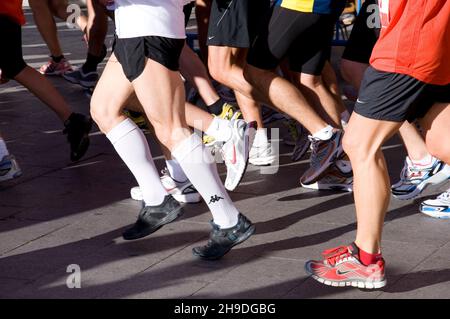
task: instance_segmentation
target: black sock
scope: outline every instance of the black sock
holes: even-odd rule
[[[57,63],[61,62],[61,61],[64,57],[64,55],[58,56],[57,57],[52,55],[51,55],[52,60]]]
[[[212,114],[216,115],[220,115],[222,112],[222,108],[223,106],[226,102],[221,98],[219,98],[216,102],[211,105],[208,106],[208,108]]]
[[[106,47],[104,44],[103,47],[102,52],[100,56],[96,56],[89,53],[88,54],[85,62],[82,67],[82,71],[85,73],[96,72],[98,64],[102,62],[105,57],[107,53]]]

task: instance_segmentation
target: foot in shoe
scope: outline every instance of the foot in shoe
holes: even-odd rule
[[[55,62],[51,57],[50,59],[47,63],[40,67],[39,72],[44,75],[62,75],[73,70],[69,62],[64,58],[62,58],[60,62]]]
[[[13,179],[21,176],[22,172],[14,156],[10,154],[3,157],[3,158],[0,162],[0,182],[1,182]]]
[[[421,203],[420,207],[420,211],[425,214],[432,217],[442,219],[450,219],[450,187],[448,190],[441,194],[435,199],[430,199],[425,201]]]
[[[145,237],[149,235],[165,225],[173,221],[184,213],[181,206],[171,195],[167,195],[164,200],[163,203],[157,206],[144,206],[139,213],[138,219],[134,225],[123,233],[123,238],[126,240],[133,240]]]
[[[271,143],[269,142],[259,146],[253,145],[250,151],[249,158],[249,163],[256,166],[267,166],[273,164],[275,161],[276,157],[273,153]]]
[[[255,231],[255,226],[243,215],[239,213],[238,222],[234,227],[226,229],[222,229],[217,225],[211,222],[213,229],[210,234],[209,242],[204,246],[193,248],[193,255],[208,260],[216,260],[222,257],[236,245],[237,245],[248,239]]]
[[[400,181],[394,184],[391,188],[393,196],[399,199],[404,200],[412,199],[417,196],[430,184],[438,184],[446,181],[450,176],[450,167],[435,157],[431,157],[431,161],[429,165],[417,165],[408,157],[406,157],[404,166],[400,175]]]
[[[64,124],[65,128],[63,132],[67,137],[71,150],[70,157],[72,161],[77,161],[83,157],[87,151],[90,142],[89,139],[89,133],[92,128],[92,119],[84,115],[76,113],[72,113],[68,120]]]
[[[96,72],[92,72],[84,73],[82,68],[80,67],[79,69],[63,74],[63,77],[68,81],[74,84],[78,84],[84,87],[85,88],[94,88],[99,78],[99,74]]]
[[[322,140],[315,138],[311,136],[309,138],[311,142],[312,148],[310,160],[310,168],[305,172],[301,178],[301,183],[306,185],[311,184],[317,181],[320,177],[332,163],[342,155],[343,151],[342,144],[343,134],[343,130],[335,130],[332,136],[329,140]]]
[[[222,145],[220,151],[227,167],[227,175],[225,183],[225,188],[230,191],[233,191],[239,184],[242,179],[247,167],[250,149],[253,143],[254,137],[256,133],[256,122],[247,123],[243,120],[231,120],[229,125],[232,125],[232,131],[233,133],[230,139]]]
[[[198,192],[189,180],[187,180],[184,182],[179,182],[173,179],[166,168],[162,172],[161,181],[164,187],[170,195],[172,195],[178,202],[183,203],[196,203],[200,202],[202,198]],[[140,201],[144,200],[143,199],[143,195],[141,190],[139,186],[133,187],[130,191],[132,199]]]

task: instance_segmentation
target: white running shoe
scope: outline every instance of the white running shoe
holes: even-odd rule
[[[255,145],[251,148],[249,156],[249,163],[256,166],[267,166],[273,164],[276,158],[276,157],[273,153],[270,141],[269,143],[265,144],[262,146],[255,146]]]
[[[3,157],[3,158],[0,162],[0,182],[1,182],[13,179],[21,176],[22,172],[14,156],[12,155],[7,155]]]
[[[183,203],[197,203],[201,201],[201,196],[189,180],[183,182],[179,182],[175,180],[171,177],[166,168],[162,172],[161,181],[163,185],[170,195],[172,195],[178,202]],[[138,185],[130,190],[131,198],[138,201],[143,201],[143,196],[142,192]]]
[[[406,157],[404,166],[401,172],[400,181],[391,186],[391,190],[394,197],[403,200],[411,199],[419,195],[424,190],[427,185],[431,184],[435,185],[446,181],[450,176],[450,167],[438,159],[433,157],[430,165],[424,166],[415,165],[408,157]]]
[[[239,184],[243,177],[247,167],[251,147],[253,143],[256,132],[257,125],[255,121],[247,123],[243,120],[235,119],[231,119],[230,124],[232,127],[232,137],[219,148],[223,159],[227,167],[227,175],[225,183],[225,188],[230,191],[233,191]]]
[[[427,200],[421,203],[420,207],[420,211],[425,214],[432,217],[436,218],[445,219],[450,219],[450,187],[448,190],[441,194],[435,199]]]

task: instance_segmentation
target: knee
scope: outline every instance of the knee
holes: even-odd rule
[[[348,155],[352,162],[355,161],[364,161],[372,156],[375,156],[376,149],[375,151],[368,141],[358,138],[358,135],[352,134],[351,130],[350,132],[345,133],[343,138],[342,145],[344,152]]]
[[[450,143],[442,143],[442,136],[437,139],[429,136],[427,136],[426,142],[427,148],[430,154],[444,162],[450,165]]]
[[[224,74],[225,72],[222,66],[217,63],[208,63],[208,66],[211,77],[218,82],[225,84],[224,82],[226,82],[226,77]]]
[[[94,95],[91,100],[90,109],[90,113],[92,118],[96,123],[99,127],[102,132],[105,133],[109,132],[113,127],[116,122],[117,124],[117,119],[119,115],[116,111],[112,111],[112,107],[108,107],[112,104],[105,100],[101,100]]]
[[[243,75],[246,81],[251,84],[256,86],[258,77],[261,79],[262,78],[262,74],[259,74],[259,69],[256,68],[247,64],[246,64],[243,70]]]
[[[301,84],[306,87],[312,89],[316,89],[321,86],[323,85],[322,77],[321,76],[311,75],[306,75],[302,74],[301,79]]]

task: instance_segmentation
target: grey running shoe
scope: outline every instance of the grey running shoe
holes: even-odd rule
[[[3,158],[0,162],[0,182],[1,182],[13,179],[21,176],[22,172],[14,156],[10,154],[3,157]]]
[[[311,142],[308,136],[308,132],[303,126],[299,125],[297,138],[295,142],[295,145],[292,156],[292,162],[296,162],[302,159],[311,145]]]
[[[219,226],[211,222],[213,229],[210,235],[210,239],[205,246],[197,247],[193,248],[193,255],[208,260],[215,260],[221,258],[235,246],[248,239],[255,231],[255,226],[243,215],[239,213],[238,222],[234,227],[226,229],[220,229]]]
[[[305,172],[301,178],[301,184],[304,185],[311,184],[317,181],[320,177],[332,163],[342,155],[343,151],[342,145],[343,131],[341,130],[336,130],[331,138],[331,139],[325,141],[318,139],[316,139],[311,136],[309,138],[312,144],[312,150],[310,160],[310,168]]]
[[[63,76],[66,80],[74,84],[78,84],[88,89],[94,88],[99,78],[99,74],[96,72],[90,72],[85,74],[81,68],[78,69],[71,72],[64,73]]]
[[[324,174],[315,182],[310,184],[302,184],[302,187],[310,189],[321,190],[330,190],[337,191],[352,192],[353,188],[353,175],[352,171],[348,172],[342,171],[335,163],[332,166],[328,168]]]
[[[164,200],[163,203],[157,206],[144,206],[139,213],[138,219],[134,225],[123,233],[123,238],[126,240],[133,240],[145,237],[149,235],[165,225],[173,221],[184,213],[181,206],[171,195],[167,195]]]

